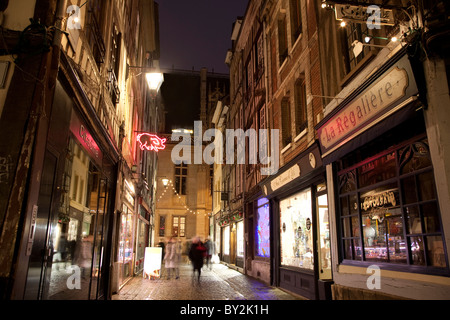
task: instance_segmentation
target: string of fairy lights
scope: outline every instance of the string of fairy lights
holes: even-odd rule
[[[180,202],[181,205],[185,208],[187,212],[194,214],[201,215],[201,212],[196,211],[189,208],[186,204],[187,203],[181,203],[182,199],[182,198],[175,188],[173,184],[172,180],[169,180],[163,191],[159,197],[157,201],[159,202],[164,196],[169,188],[169,186],[177,197]],[[210,215],[208,212],[208,214],[204,213],[204,216]]]

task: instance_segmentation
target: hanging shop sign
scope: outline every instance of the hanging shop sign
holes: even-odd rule
[[[395,24],[394,13],[392,9],[381,8],[375,5],[368,6],[358,5],[338,4],[334,4],[336,20],[346,20],[358,23],[370,25],[368,24],[372,23],[376,24],[372,28],[378,28],[377,26],[387,25],[390,26],[394,26]]]
[[[409,62],[405,56],[396,64],[390,68],[379,77],[363,91],[333,115],[317,129],[319,140],[322,150],[322,157],[326,156],[355,137],[405,106],[401,101],[407,101],[407,98],[417,93],[417,89]]]
[[[157,152],[166,148],[165,144],[166,140],[166,138],[161,138],[158,136],[154,134],[146,133],[141,133],[136,138],[137,142],[139,142],[141,151],[142,150],[153,151]]]
[[[90,133],[86,126],[78,117],[75,112],[72,112],[70,127],[70,130],[77,140],[82,146],[88,154],[97,164],[101,165],[102,163],[103,155],[99,147]]]

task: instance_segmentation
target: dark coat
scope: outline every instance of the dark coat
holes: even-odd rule
[[[193,243],[191,246],[189,253],[189,258],[192,262],[194,269],[198,269],[202,268],[206,249],[201,242],[197,243]]]

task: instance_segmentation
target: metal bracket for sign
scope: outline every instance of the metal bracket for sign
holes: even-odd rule
[[[29,256],[30,256],[32,251],[32,248],[34,240],[36,228],[36,222],[37,218],[38,206],[36,205],[34,205],[32,210],[31,223],[28,237],[26,255]]]

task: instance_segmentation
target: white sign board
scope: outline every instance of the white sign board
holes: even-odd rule
[[[159,278],[161,274],[162,251],[162,247],[146,247],[145,250],[144,265],[144,269],[143,276],[146,277],[154,277]]]

